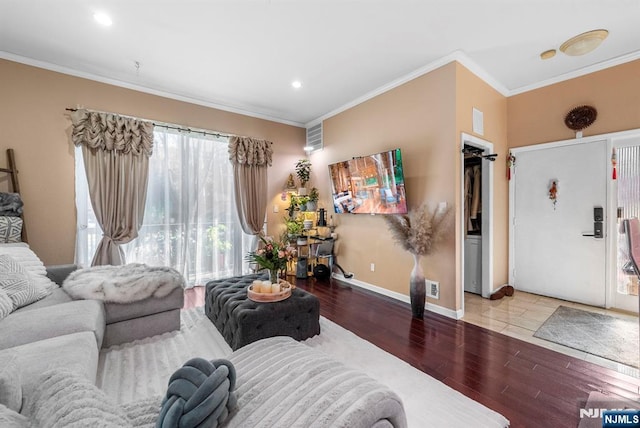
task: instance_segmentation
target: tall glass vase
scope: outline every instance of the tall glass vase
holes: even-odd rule
[[[412,313],[412,316],[419,319],[423,319],[425,306],[426,290],[424,274],[420,264],[421,255],[413,254],[414,260],[414,266],[410,278],[410,297]]]
[[[272,270],[269,270],[269,279],[272,284],[277,284],[279,281],[278,274],[278,270],[276,269]]]

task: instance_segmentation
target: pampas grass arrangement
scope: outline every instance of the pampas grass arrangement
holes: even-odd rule
[[[395,241],[407,251],[415,255],[422,256],[431,254],[442,240],[448,230],[451,223],[451,210],[449,206],[444,210],[429,210],[425,204],[420,207],[410,211],[405,215],[393,215],[384,217]]]
[[[423,320],[426,297],[426,288],[424,275],[420,263],[420,258],[433,253],[448,231],[450,223],[450,208],[443,210],[430,210],[424,205],[414,210],[410,210],[407,215],[400,215],[384,216],[395,241],[414,256],[414,267],[411,273],[409,292],[413,317]]]

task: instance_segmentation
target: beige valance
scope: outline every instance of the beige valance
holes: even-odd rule
[[[128,117],[123,117],[116,114],[90,111],[80,109],[71,113],[71,117],[73,125],[72,140],[76,146],[84,145],[91,149],[120,152],[126,154],[151,156],[153,151],[153,123]]]
[[[229,141],[229,158],[232,164],[264,166],[272,166],[272,142],[246,137],[242,137],[232,136]]]

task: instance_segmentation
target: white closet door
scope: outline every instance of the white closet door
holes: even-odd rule
[[[599,306],[605,306],[606,239],[584,236],[594,233],[594,207],[602,207],[606,217],[607,167],[608,160],[605,140],[550,148],[536,149],[517,153],[514,181],[514,249],[513,284],[517,289],[543,295]],[[548,194],[550,183],[555,179],[558,183],[557,203],[554,205]],[[603,226],[608,221],[604,217]]]

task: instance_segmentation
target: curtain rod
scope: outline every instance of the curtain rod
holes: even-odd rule
[[[204,130],[194,130],[190,128],[186,128],[178,125],[162,123],[157,123],[151,120],[143,119],[131,116],[117,114],[120,116],[139,120],[143,120],[151,122],[155,126],[176,130],[180,132],[184,132],[200,134],[214,136],[218,138],[223,137],[231,137],[236,135],[232,134],[228,134],[216,132],[211,132]],[[81,109],[84,110],[100,113],[115,114],[117,113],[114,113],[94,110],[86,109]],[[80,110],[77,108],[65,108],[66,111],[74,112]]]

